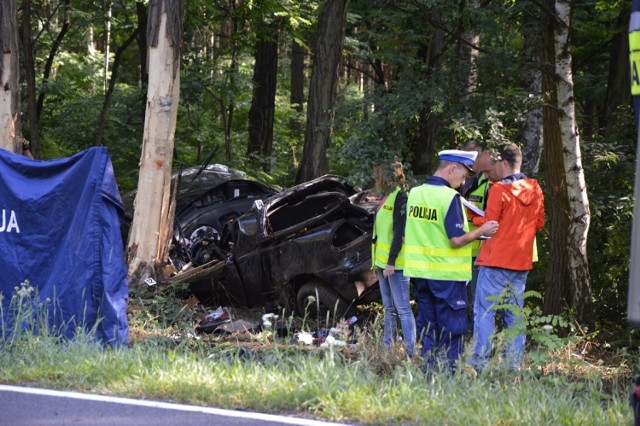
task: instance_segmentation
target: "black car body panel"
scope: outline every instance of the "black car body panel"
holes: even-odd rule
[[[181,270],[188,266],[199,266],[205,263],[208,259],[202,257],[198,246],[193,246],[205,233],[211,238],[218,239],[230,223],[253,206],[254,202],[277,194],[278,190],[258,181],[248,178],[245,173],[219,164],[213,164],[202,167],[192,167],[173,174],[171,180],[173,189],[177,183],[178,187],[175,200],[174,239],[170,256],[177,270]],[[123,203],[128,221],[123,226],[123,237],[125,242],[133,212],[136,190],[123,196]]]
[[[191,289],[202,299],[214,294],[223,294],[231,298],[231,302],[249,306],[282,305],[296,296],[301,288],[311,282],[323,287],[323,291],[330,292],[348,308],[379,297],[376,291],[377,281],[371,267],[371,234],[373,223],[373,212],[370,205],[355,203],[358,192],[339,176],[326,175],[312,181],[295,186],[263,200],[256,200],[254,206],[235,220],[225,241],[221,241],[225,267],[216,269],[192,281]]]

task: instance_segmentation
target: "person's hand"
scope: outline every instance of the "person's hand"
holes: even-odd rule
[[[499,228],[499,224],[497,221],[491,220],[493,221],[489,221],[484,224],[479,228],[481,231],[483,236],[487,237],[491,237],[496,233]]]
[[[388,277],[394,274],[395,272],[395,266],[391,265],[386,265],[385,270],[384,268],[383,275],[384,277]]]

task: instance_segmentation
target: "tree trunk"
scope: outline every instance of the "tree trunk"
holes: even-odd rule
[[[327,173],[328,169],[327,151],[331,143],[335,103],[337,94],[338,78],[343,46],[347,11],[349,0],[326,0],[318,18],[318,31],[313,60],[313,72],[311,80],[307,113],[307,120],[302,162],[295,181],[299,183],[313,179]]]
[[[70,27],[70,23],[67,16],[69,5],[72,0],[65,0],[62,13],[63,13],[63,23],[59,32],[52,44],[45,65],[43,74],[42,87],[39,94],[36,106],[37,118],[41,116],[45,98],[45,90],[50,78],[54,60],[60,46]]]
[[[609,134],[619,126],[617,119],[616,112],[621,105],[628,105],[629,101],[629,81],[631,80],[628,54],[629,50],[629,38],[627,33],[621,32],[613,36],[609,57],[609,67],[608,82],[606,86],[606,99],[599,125],[606,130],[606,134]],[[624,28],[629,19],[629,7],[624,7],[618,19],[618,28]]]
[[[543,130],[543,113],[541,107],[534,107],[526,111],[524,118],[525,118],[521,131],[522,151],[523,156],[522,171],[529,177],[537,177],[539,170],[540,157],[543,145],[542,128]],[[540,24],[538,20],[533,18],[526,14],[524,23],[522,27],[522,31],[524,39],[524,57],[525,61],[529,66],[524,67],[522,79],[529,88],[529,93],[537,99],[542,93],[542,76],[540,68],[540,59],[538,53],[540,50],[541,39]]]
[[[31,29],[31,0],[24,0],[22,4],[22,11],[21,40],[22,44],[21,51],[24,59],[24,71],[26,87],[27,109],[27,117],[29,132],[28,136],[29,142],[29,149],[33,157],[37,159],[40,158],[40,130],[36,104],[36,97],[35,64],[33,47]]]
[[[0,62],[0,148],[16,153],[22,153],[22,144],[20,135],[19,102],[19,62],[18,39],[17,8],[15,0],[3,1],[0,10],[0,44],[2,56]]]
[[[544,314],[560,314],[570,303],[570,279],[569,275],[566,245],[568,232],[568,218],[565,213],[569,210],[565,179],[559,116],[560,112],[557,108],[557,88],[555,84],[555,51],[554,40],[555,24],[553,16],[543,11],[543,40],[541,53],[542,77],[542,90],[545,95],[543,111],[543,131],[544,147],[543,151],[546,181],[546,192],[545,196],[546,206],[547,225],[549,230],[549,250],[547,276],[547,286],[544,297]],[[550,11],[555,9],[555,0],[547,0],[546,4]]]
[[[107,11],[106,9],[105,32],[105,45],[104,50],[103,73],[103,93],[106,93],[107,89],[108,82],[109,76],[109,57],[110,53],[111,31],[112,9],[112,2],[108,1],[106,5]]]
[[[248,118],[248,124],[249,140],[247,153],[251,160],[258,158],[264,171],[269,172],[270,168],[273,142],[273,131],[275,107],[275,101],[277,78],[278,50],[278,28],[271,28],[270,35],[256,41],[253,80],[253,96]],[[257,31],[267,33],[269,29],[265,25]]]
[[[102,146],[107,114],[111,101],[122,57],[128,46],[132,44],[138,34],[136,30],[118,49],[117,48],[114,58],[111,74],[100,114],[96,135],[96,146]]]
[[[229,96],[225,113],[224,106],[224,99],[228,97],[221,97],[221,108],[224,124],[224,135],[225,157],[228,164],[232,159],[232,138],[234,114],[236,102],[234,96]],[[231,59],[229,69],[229,80],[231,88],[235,87],[238,73],[238,66],[239,44],[236,35],[238,31],[238,25],[237,18],[235,17],[226,23],[229,32],[231,43]],[[229,5],[231,9],[231,14],[233,17],[236,6],[236,0],[230,0]]]
[[[136,2],[136,12],[138,20],[138,39],[137,39],[140,58],[140,86],[144,92],[148,85],[148,81],[147,46],[147,22],[148,18],[147,13],[147,7],[144,2]],[[146,108],[146,99],[141,99],[143,111]]]
[[[147,40],[149,44],[149,83],[141,161],[137,193],[134,205],[134,214],[127,247],[127,253],[129,268],[129,281],[132,286],[143,287],[147,279],[158,280],[161,276],[161,266],[166,261],[168,242],[172,236],[173,218],[170,200],[170,190],[172,159],[179,97],[180,79],[179,64],[182,31],[183,0],[154,0],[150,2]]]
[[[478,64],[480,41],[481,41],[479,29],[475,27],[473,21],[470,26],[466,27],[462,19],[460,17],[459,22],[460,41],[458,43],[458,56],[460,59],[460,66],[466,71],[467,79],[466,83],[463,88],[463,97],[475,93],[478,87]],[[472,9],[472,11],[476,11],[481,8],[480,0],[471,0],[469,5]],[[466,1],[462,0],[460,7],[463,8],[466,6]],[[469,112],[467,107],[465,102],[465,109]],[[461,12],[460,16],[465,16]]]
[[[298,113],[290,119],[289,124],[291,135],[291,141],[301,140],[304,135],[303,119],[304,101],[305,69],[305,50],[295,39],[291,44],[291,53],[290,58],[291,62],[290,69],[291,76],[290,89],[290,102],[292,106]],[[291,142],[291,153],[293,170],[298,170],[299,164],[296,154],[296,144]]]
[[[547,0],[546,8],[543,50],[543,92],[548,96],[543,110],[546,172],[547,176],[547,209],[550,222],[551,240],[549,257],[548,284],[544,307],[545,313],[560,313],[565,302],[576,308],[576,320],[588,326],[593,326],[590,279],[586,254],[586,246],[590,215],[582,166],[574,103],[570,53],[568,47],[571,20],[572,2]]]
[[[557,0],[555,9],[561,24],[556,27],[555,37],[556,71],[556,79],[559,114],[559,124],[562,142],[564,165],[564,170],[566,174],[567,194],[569,202],[568,221],[569,226],[567,246],[571,283],[572,306],[576,309],[577,321],[590,327],[594,326],[590,276],[587,258],[587,240],[590,221],[590,212],[585,180],[581,159],[580,141],[576,118],[573,86],[572,59],[569,49],[569,39],[573,6],[573,0]]]
[[[426,105],[420,113],[420,119],[417,137],[413,144],[412,149],[414,158],[413,165],[413,172],[417,175],[426,175],[432,172],[432,163],[437,143],[436,137],[439,120],[438,116],[432,112],[430,105]],[[427,76],[436,75],[436,70],[440,67],[445,34],[441,29],[435,28],[430,31],[429,43],[421,48],[421,56],[424,60],[428,69]],[[431,20],[438,21],[438,17],[431,17]]]
[[[294,40],[291,45],[291,60],[290,71],[291,75],[290,96],[290,102],[297,112],[303,112],[304,94],[304,69],[305,51],[303,47]]]

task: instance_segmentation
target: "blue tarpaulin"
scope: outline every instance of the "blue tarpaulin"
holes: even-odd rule
[[[105,345],[119,346],[128,344],[127,300],[128,296],[127,271],[119,222],[123,216],[122,205],[111,162],[106,147],[94,147],[67,158],[43,161],[31,159],[0,149],[0,257],[2,264],[0,275],[0,291],[2,299],[2,319],[5,332],[15,324],[15,316],[10,304],[18,288],[26,282],[34,289],[40,306],[48,306],[45,312],[52,330],[57,330],[72,339],[79,327],[87,331],[94,331],[97,338]]]

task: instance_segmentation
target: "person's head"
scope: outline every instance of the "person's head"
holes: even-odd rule
[[[480,144],[475,140],[473,139],[469,139],[462,145],[461,150],[466,151],[475,151],[479,153],[482,152],[482,148]]]
[[[394,162],[374,167],[374,172],[376,180],[376,186],[381,191],[388,192],[399,186],[405,186],[406,178],[403,165],[400,161]]]
[[[511,144],[500,146],[493,156],[493,165],[490,172],[486,175],[493,181],[498,181],[504,178],[520,172],[522,161],[522,153],[519,147],[516,144],[512,143]]]
[[[475,160],[473,168],[475,172],[479,175],[485,173],[483,174],[488,174],[491,170],[493,166],[494,162],[492,156],[492,152],[487,150],[482,150],[478,155]]]
[[[473,168],[477,175],[489,172],[493,164],[491,153],[491,151],[483,148],[475,139],[470,139],[462,145],[461,150],[466,151],[476,151],[478,154],[474,163]]]
[[[450,150],[443,150],[438,153],[440,160],[435,175],[444,178],[449,184],[454,189],[459,187],[463,184],[466,178],[475,174],[473,167],[478,152],[476,151]]]

